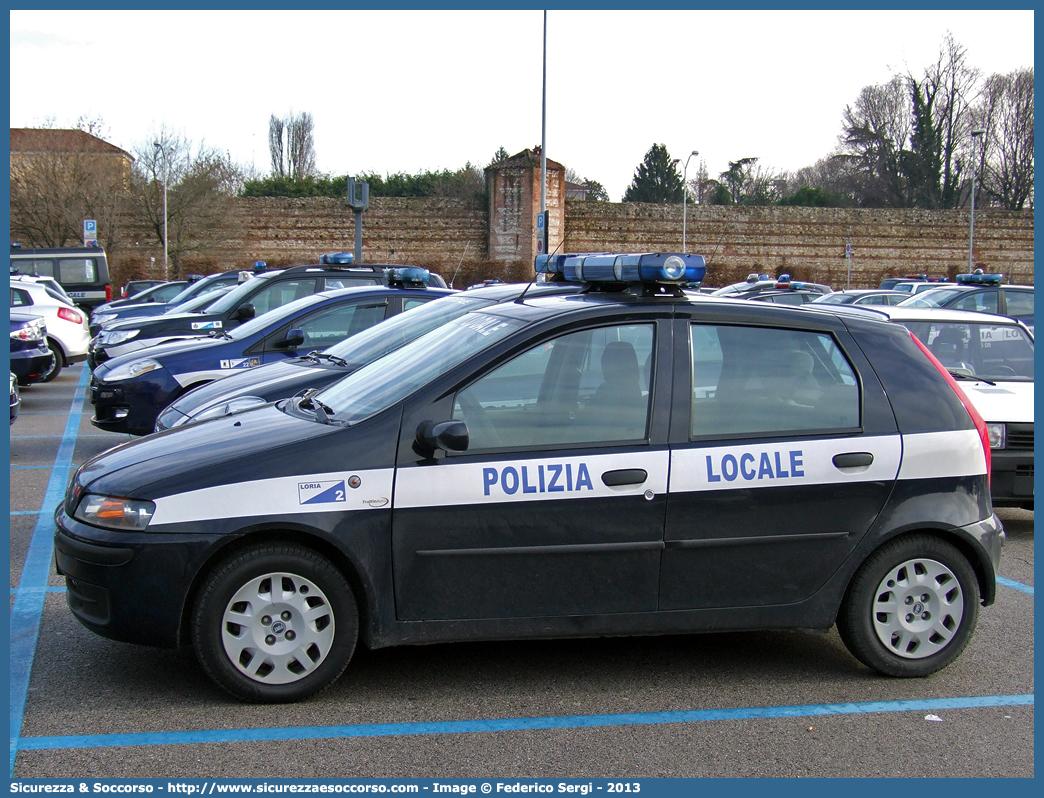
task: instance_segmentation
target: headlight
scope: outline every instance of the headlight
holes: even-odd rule
[[[111,382],[133,378],[149,372],[164,368],[159,362],[151,358],[143,358],[116,367],[106,373],[102,374],[99,378],[101,382]]]
[[[138,335],[141,330],[133,329],[134,330],[108,331],[103,331],[99,333],[98,338],[99,345],[117,345],[132,339]]]
[[[1002,423],[989,423],[986,425],[988,430],[990,448],[996,450],[1001,450],[1006,448],[1006,424]]]
[[[226,401],[220,402],[209,406],[191,418],[186,417],[173,426],[180,426],[187,423],[223,417],[266,404],[268,400],[255,396],[245,396]]]
[[[130,531],[140,531],[146,529],[155,511],[155,504],[152,502],[89,494],[79,503],[74,513],[74,518],[88,524],[112,529]]]
[[[113,313],[104,313],[102,314],[93,314],[91,317],[91,322],[98,325],[102,325],[117,318],[117,314]]]

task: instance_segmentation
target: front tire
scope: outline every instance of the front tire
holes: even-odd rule
[[[53,364],[51,368],[38,382],[46,383],[54,380],[61,373],[64,363],[64,357],[61,348],[53,341],[48,338],[47,345],[53,357]]]
[[[864,664],[886,675],[901,677],[922,677],[944,668],[960,655],[971,638],[977,624],[980,600],[979,586],[973,569],[966,558],[950,543],[928,535],[912,535],[889,542],[872,554],[856,573],[845,595],[837,621],[839,633],[848,650]]]
[[[289,544],[264,544],[245,549],[219,565],[203,583],[192,614],[191,634],[197,657],[206,673],[223,688],[240,699],[253,702],[290,702],[313,695],[333,683],[346,667],[354,651],[358,634],[358,610],[351,588],[339,570],[328,559],[305,547]]]

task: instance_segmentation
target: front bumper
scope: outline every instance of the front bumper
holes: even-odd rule
[[[169,372],[162,368],[131,379],[105,383],[92,374],[90,385],[90,400],[96,410],[90,422],[95,426],[106,431],[139,435],[151,434],[154,430],[157,416],[175,397],[182,388]]]
[[[118,532],[89,526],[67,516],[62,505],[55,514],[56,529],[54,541],[56,569],[66,580],[68,605],[75,616],[85,627],[102,636],[126,642],[174,648],[181,643],[181,622],[189,592],[196,574],[207,553],[214,544],[216,536]]]

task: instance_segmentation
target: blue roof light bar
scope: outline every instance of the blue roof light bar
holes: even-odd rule
[[[582,253],[538,256],[535,265],[538,272],[561,274],[565,280],[572,282],[698,283],[704,279],[706,268],[704,256],[675,253]]]

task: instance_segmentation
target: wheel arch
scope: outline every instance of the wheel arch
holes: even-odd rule
[[[976,576],[980,594],[980,603],[984,606],[992,605],[996,595],[996,581],[992,566],[985,552],[960,530],[927,526],[917,526],[899,531],[895,534],[877,540],[874,546],[865,552],[854,565],[848,577],[836,612],[841,613],[845,599],[857,574],[867,560],[884,546],[904,538],[921,535],[926,535],[951,544],[965,557]]]
[[[47,342],[53,346],[61,356],[62,360],[62,367],[64,368],[69,366],[68,355],[60,340],[48,333]]]
[[[177,636],[179,646],[184,646],[188,640],[192,614],[199,592],[207,578],[221,563],[246,549],[259,544],[283,543],[301,545],[323,555],[342,573],[354,595],[359,615],[359,637],[364,642],[368,642],[371,612],[368,600],[370,593],[366,590],[360,567],[345,552],[328,540],[306,528],[283,525],[249,532],[224,540],[218,547],[211,550],[195,574],[186,593],[179,620]]]

